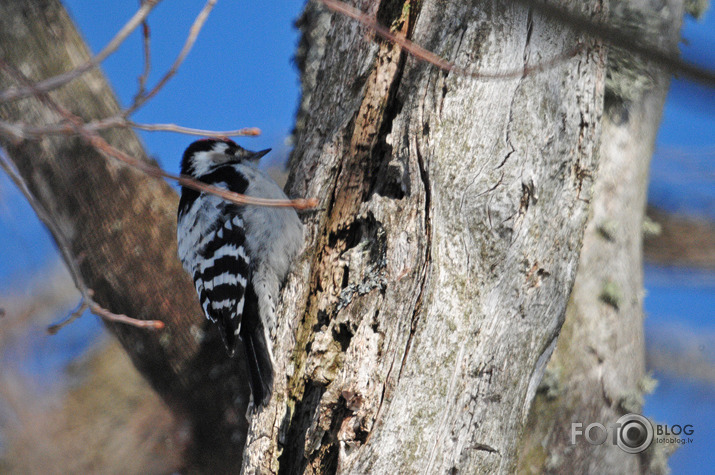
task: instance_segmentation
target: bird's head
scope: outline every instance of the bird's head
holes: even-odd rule
[[[263,156],[268,153],[270,149],[255,152],[244,149],[231,140],[226,138],[209,138],[196,141],[189,145],[184,153],[181,164],[181,174],[197,178],[207,173],[213,168],[227,163],[256,162]]]

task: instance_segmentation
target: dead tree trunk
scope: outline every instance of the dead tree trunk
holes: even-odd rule
[[[118,338],[136,366],[179,417],[187,421],[191,436],[190,466],[207,471],[235,469],[240,463],[245,431],[246,386],[241,361],[228,360],[214,328],[206,326],[191,283],[177,259],[175,237],[177,196],[167,184],[104,157],[79,137],[49,136],[35,141],[14,141],[0,137],[0,142],[46,213],[63,235],[54,238],[68,243],[65,257],[75,261],[83,280],[93,291],[97,302],[114,312],[137,318],[162,320],[167,328],[158,332],[121,325],[109,325],[111,332]],[[0,53],[2,60],[33,80],[45,79],[72,69],[89,58],[87,48],[58,0],[2,0],[0,4]],[[51,97],[86,121],[117,115],[119,109],[114,94],[101,73],[95,70],[51,93]],[[20,122],[39,125],[57,123],[63,118],[35,97],[0,105],[0,119],[11,123]],[[109,143],[132,156],[147,160],[141,144],[132,131],[115,129],[102,134]],[[3,70],[0,74],[0,90],[17,85],[17,79]]]
[[[372,33],[349,19],[309,4],[300,24],[304,34],[299,59],[303,77],[303,92],[289,187],[294,194],[320,197],[322,209],[308,220],[308,248],[285,288],[282,310],[285,317],[275,334],[278,379],[271,404],[252,418],[243,467],[248,473],[508,473],[515,469],[518,439],[544,368],[555,345],[575,275],[590,196],[603,101],[604,51],[591,41],[580,53],[543,72],[518,74],[514,79],[486,80],[449,73],[414,59],[392,43],[371,40]],[[517,70],[552,59],[582,39],[563,26],[513,2],[409,1],[355,2],[383,25],[470,71]],[[595,1],[578,7],[597,18],[602,5]]]
[[[662,454],[653,454],[658,447],[654,446],[645,454],[629,454],[613,444],[589,445],[581,436],[576,445],[571,445],[571,422],[613,424],[626,413],[641,413],[644,392],[653,386],[646,376],[643,324],[642,228],[645,210],[649,165],[669,84],[670,73],[626,52],[617,49],[609,51],[606,109],[603,117],[599,168],[595,183],[590,220],[585,233],[577,276],[556,350],[547,368],[547,375],[534,402],[520,453],[520,473],[658,473],[665,460]],[[650,39],[655,46],[667,51],[676,51],[683,14],[683,0],[656,1],[646,0],[630,2],[611,2],[611,23],[637,32]]]

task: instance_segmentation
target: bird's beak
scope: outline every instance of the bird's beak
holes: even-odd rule
[[[261,158],[271,151],[272,149],[269,148],[264,150],[253,153],[252,155],[248,157],[248,160],[255,161],[253,162],[258,162]]]

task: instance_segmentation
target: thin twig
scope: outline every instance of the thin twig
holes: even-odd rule
[[[198,191],[214,194],[230,202],[243,205],[254,205],[278,207],[292,207],[298,209],[304,209],[316,207],[318,203],[316,198],[285,200],[269,199],[253,197],[233,192],[198,181],[188,176],[172,174],[129,155],[112,146],[97,133],[85,129],[80,119],[57,104],[54,104],[58,111],[74,126],[77,133],[101,153],[114,158],[145,173],[150,176],[157,178],[168,178],[176,181],[180,184]]]
[[[386,27],[378,23],[376,19],[347,4],[337,0],[317,0],[331,10],[353,19],[374,31],[388,41],[399,46],[416,58],[433,65],[443,70],[478,79],[491,79],[502,80],[519,78],[529,74],[542,71],[553,67],[575,56],[584,47],[580,45],[549,60],[514,70],[490,72],[480,71],[471,71],[455,64],[403,37],[394,34]]]
[[[253,127],[226,131],[216,131],[184,127],[173,124],[142,124],[131,121],[127,121],[127,126],[138,129],[149,131],[165,131],[181,133],[183,134],[207,137],[221,137],[244,136],[257,136],[261,134],[261,129]]]
[[[123,314],[116,314],[98,304],[92,297],[93,293],[92,289],[87,289],[87,294],[82,296],[77,308],[61,321],[47,327],[47,332],[51,334],[56,334],[59,330],[75,321],[88,309],[95,315],[101,318],[107,322],[120,323],[139,328],[144,328],[154,330],[161,330],[166,326],[161,320],[141,320],[133,318]]]
[[[76,125],[79,134],[99,151],[139,170],[150,176],[157,178],[168,178],[176,181],[182,185],[195,190],[216,195],[235,204],[280,207],[292,207],[298,209],[306,209],[316,207],[318,203],[316,198],[285,200],[269,199],[253,197],[233,192],[198,181],[184,175],[176,175],[137,159],[113,147],[99,135],[82,128],[81,122],[77,123],[77,118],[66,117]]]
[[[376,32],[380,36],[389,41],[400,46],[416,58],[434,65],[441,69],[448,71],[454,71],[460,69],[454,64],[425,49],[405,38],[396,36],[387,28],[379,24],[376,19],[343,2],[335,0],[317,0],[331,10],[353,19]]]
[[[27,200],[39,218],[47,227],[54,236],[59,250],[68,267],[77,288],[83,293],[87,291],[87,287],[81,279],[79,267],[74,259],[70,249],[70,244],[59,226],[57,225],[52,217],[30,190],[20,173],[2,151],[0,151],[0,166],[14,183]]]
[[[166,73],[152,89],[147,93],[136,97],[132,106],[125,111],[126,116],[130,115],[160,91],[163,87],[176,73],[188,54],[191,50],[201,30],[211,11],[218,0],[208,0],[201,11],[200,11],[190,29],[189,34],[182,49],[169,70]]]
[[[603,23],[597,23],[590,19],[581,15],[570,12],[562,7],[557,6],[540,1],[530,0],[514,0],[540,13],[549,18],[560,22],[579,32],[639,55],[659,65],[667,70],[684,75],[695,81],[711,86],[715,86],[715,71],[702,68],[681,58],[677,53],[663,50],[656,46],[645,41],[642,35],[625,31],[621,28],[616,27]]]
[[[116,50],[124,41],[144,20],[153,9],[161,0],[147,0],[134,15],[105,47],[101,52],[84,63],[67,72],[57,75],[36,83],[31,83],[22,87],[12,87],[0,92],[0,102],[18,99],[38,94],[39,93],[45,93],[57,88],[71,81],[97,66],[99,64]]]
[[[91,132],[116,127],[132,127],[138,129],[150,131],[167,131],[199,136],[217,137],[250,136],[260,135],[260,128],[247,128],[225,131],[215,131],[185,127],[174,124],[142,124],[131,121],[127,118],[160,90],[177,71],[192,48],[210,12],[218,0],[209,0],[195,19],[184,46],[170,69],[150,92],[145,93],[146,82],[150,69],[150,31],[144,15],[141,21],[143,29],[144,59],[144,70],[139,79],[139,89],[130,108],[124,110],[118,115],[104,119],[92,121],[82,126]],[[76,129],[73,125],[66,123],[37,126],[20,123],[14,124],[0,121],[0,133],[15,139],[40,138],[49,134],[76,134]],[[120,38],[124,38],[121,32],[127,30],[130,26],[135,25],[135,20],[148,3],[156,4],[159,0],[142,0],[142,4],[138,13],[102,52],[84,65],[73,69],[72,73],[82,72],[88,69],[86,65],[93,61],[98,62],[104,59],[111,51],[107,52]],[[47,92],[46,87],[49,80],[32,85],[31,81],[23,88],[37,94]],[[23,87],[10,88],[20,92]]]
[[[82,315],[88,307],[88,305],[83,297],[79,303],[77,307],[66,317],[58,322],[50,325],[46,329],[48,333],[53,335],[57,333],[59,330],[75,321],[77,319],[82,316]]]
[[[90,121],[84,124],[85,129],[95,132],[112,128],[132,128],[149,131],[163,131],[174,132],[192,136],[213,137],[256,136],[261,134],[260,129],[253,127],[223,131],[217,131],[185,127],[174,124],[149,124],[137,123],[127,119],[121,114],[103,119]],[[48,135],[77,135],[74,127],[66,122],[38,126],[21,122],[15,123],[0,121],[0,133],[13,139],[39,139]]]
[[[317,207],[318,202],[316,198],[304,199],[281,200],[252,197],[233,192],[195,180],[188,176],[172,174],[141,160],[135,158],[113,147],[96,132],[85,128],[82,120],[55,101],[47,93],[38,93],[36,97],[60,115],[66,119],[75,132],[102,154],[114,158],[155,178],[168,178],[176,181],[182,185],[196,190],[216,195],[235,204],[280,207],[292,207],[296,209],[305,209]],[[0,66],[23,83],[29,83],[29,79],[20,71],[5,62],[0,57]]]
[[[107,321],[126,324],[136,327],[158,330],[162,329],[166,326],[161,320],[140,320],[129,317],[123,314],[116,314],[101,306],[92,300],[90,300],[88,305],[91,312],[94,314]]]
[[[137,92],[134,98],[134,103],[146,92],[146,82],[147,82],[151,67],[151,34],[147,19],[142,22],[143,49],[144,65],[143,73],[139,76],[138,81],[139,84]],[[144,4],[146,0],[140,0],[140,4]]]
[[[31,191],[19,172],[11,161],[0,150],[0,166],[23,194],[37,215],[50,231],[54,237],[58,248],[65,262],[82,299],[79,306],[64,320],[56,324],[49,326],[47,330],[52,334],[56,333],[59,329],[67,325],[81,316],[84,311],[88,308],[96,315],[107,321],[118,322],[142,328],[162,329],[165,323],[155,320],[139,320],[123,315],[117,315],[106,309],[93,300],[93,291],[87,286],[82,277],[78,265],[71,252],[71,245],[58,224]]]
[[[711,86],[715,85],[715,71],[705,69],[683,60],[676,54],[660,50],[653,45],[646,43],[637,35],[628,33],[616,27],[609,26],[569,12],[560,7],[539,1],[527,0],[513,0],[542,13],[546,16],[567,25],[577,31],[640,55],[671,71],[682,74],[693,80]],[[373,30],[385,39],[402,47],[416,58],[434,65],[444,70],[481,79],[511,79],[550,68],[574,56],[582,49],[581,45],[550,60],[517,70],[500,72],[471,72],[459,67],[454,64],[402,37],[394,35],[389,29],[377,23],[375,19],[354,8],[338,0],[315,0],[332,10],[354,19]]]
[[[318,202],[316,198],[283,200],[253,197],[233,192],[198,181],[186,175],[178,175],[167,172],[162,169],[135,158],[119,150],[112,146],[93,130],[84,127],[77,117],[65,110],[61,112],[71,123],[74,132],[82,137],[104,155],[114,158],[155,178],[165,178],[174,180],[182,185],[195,190],[216,195],[228,201],[242,205],[254,205],[276,207],[292,207],[299,210],[317,207]],[[183,130],[184,133],[189,133],[196,135],[208,135],[220,137],[235,135],[239,132],[248,135],[245,131],[214,132],[207,134],[195,129],[189,129],[190,132]],[[169,130],[173,128],[168,123],[162,130]],[[18,133],[17,137],[25,137],[30,134]],[[0,124],[0,130],[4,130],[2,122]],[[142,128],[140,124],[136,124],[137,128]]]

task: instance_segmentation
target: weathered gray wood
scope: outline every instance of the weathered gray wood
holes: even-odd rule
[[[655,67],[642,58],[635,58],[621,51],[609,52],[609,82],[606,112],[603,117],[599,168],[595,181],[591,214],[584,238],[578,272],[561,335],[539,395],[534,402],[520,455],[519,472],[524,473],[658,473],[651,461],[653,454],[638,455],[629,454],[609,442],[592,447],[581,437],[571,446],[571,422],[613,424],[625,413],[641,413],[644,392],[653,385],[645,375],[643,321],[642,232],[650,161],[671,74]],[[677,48],[683,12],[683,0],[655,1],[645,0],[611,3],[613,21],[637,30],[667,51]]]
[[[181,420],[185,420],[191,449],[187,465],[195,469],[220,471],[235,469],[239,465],[246,425],[244,416],[247,394],[243,366],[239,360],[227,360],[220,340],[212,327],[208,327],[198,304],[192,284],[177,259],[175,235],[177,196],[167,183],[149,177],[115,161],[106,159],[77,137],[54,136],[35,141],[15,142],[0,136],[0,142],[23,176],[32,192],[65,236],[85,282],[95,293],[96,301],[114,312],[141,319],[159,319],[167,325],[160,333],[122,325],[109,325],[137,367]],[[3,60],[34,80],[44,79],[69,70],[89,59],[88,49],[58,0],[0,1],[0,54]],[[100,71],[93,71],[50,94],[55,100],[86,120],[113,116],[120,110],[113,93]],[[0,118],[9,122],[23,122],[39,125],[58,122],[61,117],[37,99],[29,98],[0,105]],[[132,156],[147,160],[140,142],[132,131],[115,129],[102,134],[108,142]],[[0,72],[0,89],[16,84],[10,75]]]
[[[600,128],[605,59],[601,47],[590,42],[585,51],[547,71],[497,82],[456,76],[415,60],[390,43],[371,41],[371,33],[353,21],[309,5],[301,23],[304,34],[300,58],[304,90],[288,188],[296,195],[319,196],[324,211],[313,214],[308,225],[308,249],[286,286],[282,310],[286,318],[276,334],[277,375],[276,392],[270,405],[252,418],[244,460],[245,472],[271,473],[510,473],[516,465],[517,444],[532,398],[561,326],[575,272],[586,218]],[[454,1],[357,1],[357,7],[447,59],[474,70],[512,70],[550,59],[573,47],[579,39],[563,27],[510,2]],[[600,2],[587,3],[589,11],[600,11]]]

